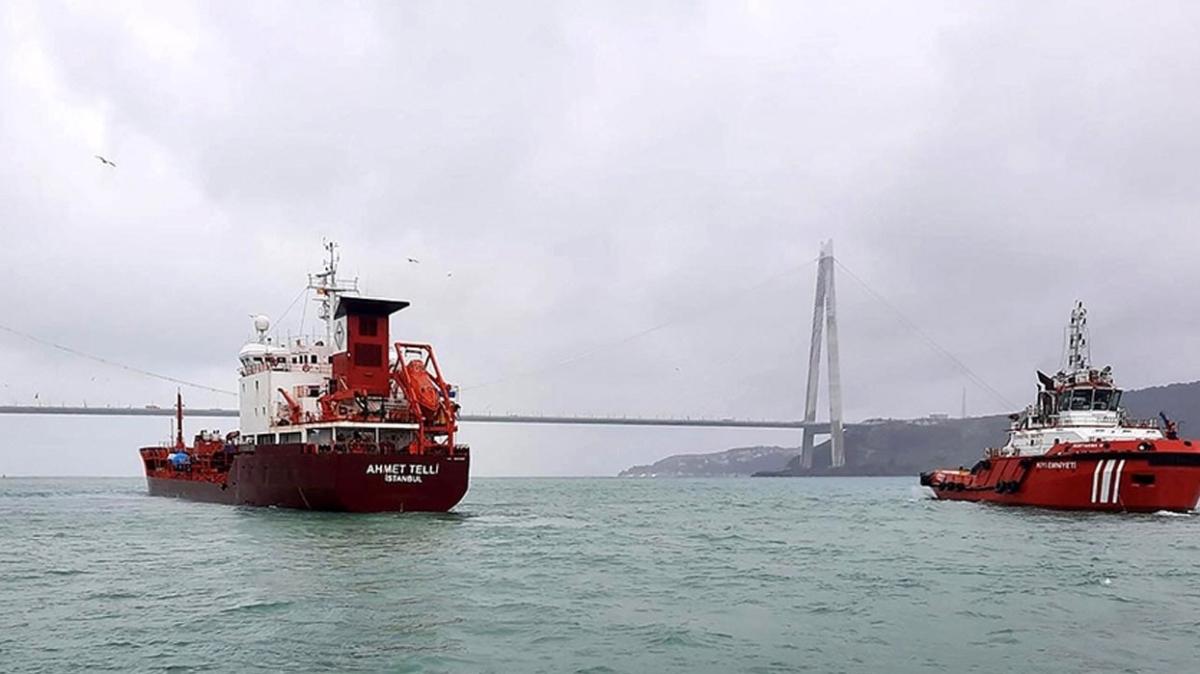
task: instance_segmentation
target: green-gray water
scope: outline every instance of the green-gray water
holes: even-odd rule
[[[0,480],[0,671],[139,670],[206,671],[300,670],[557,672],[900,671],[1196,671],[1200,654],[1200,518],[1068,514],[923,500],[909,479],[690,480],[477,479],[456,514],[351,516],[209,505],[147,497],[140,479],[9,479]]]

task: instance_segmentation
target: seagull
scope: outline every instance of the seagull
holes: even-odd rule
[[[104,157],[100,155],[94,155],[95,159],[96,158],[104,164],[111,167],[115,168],[117,165]]]
[[[407,260],[408,262],[413,263],[419,264],[420,262],[419,260],[414,258],[408,257]]]
[[[452,277],[452,273],[449,272],[445,275],[448,277]]]

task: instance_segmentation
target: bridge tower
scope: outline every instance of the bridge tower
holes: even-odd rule
[[[818,264],[804,419],[805,424],[814,424],[816,417],[823,332],[827,343],[828,361],[828,396],[830,407],[830,425],[831,467],[845,466],[840,374],[835,295],[833,241],[822,243]],[[809,425],[803,429],[802,456],[801,461],[804,468],[812,468],[815,430]]]

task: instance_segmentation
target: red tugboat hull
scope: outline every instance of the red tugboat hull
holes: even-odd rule
[[[324,511],[367,513],[372,512],[446,512],[459,503],[467,491],[469,479],[469,454],[461,452],[451,456],[443,455],[316,453],[304,444],[259,446],[255,451],[235,453],[227,473],[197,473],[177,471],[167,466],[146,470],[149,494],[231,505],[269,506]],[[147,448],[141,451],[146,458],[164,451],[158,448]]]
[[[1160,439],[1154,442],[1122,442],[1066,444],[1046,455],[994,457],[981,461],[969,470],[937,470],[921,475],[921,484],[931,488],[938,499],[982,502],[1074,510],[1141,512],[1173,511],[1184,512],[1196,510],[1200,499],[1200,454],[1189,440]]]

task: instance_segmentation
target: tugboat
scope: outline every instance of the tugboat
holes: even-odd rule
[[[920,484],[931,488],[938,499],[972,501],[1063,509],[1143,512],[1166,511],[1188,512],[1200,508],[1200,449],[1190,440],[1180,438],[1176,424],[1160,412],[1163,424],[1160,429],[1157,420],[1130,420],[1121,406],[1122,391],[1115,386],[1111,366],[1098,369],[1091,367],[1087,313],[1082,303],[1077,303],[1071,314],[1066,355],[1067,368],[1051,377],[1039,371],[1037,401],[1013,416],[1007,444],[987,451],[985,457],[971,468],[939,469],[920,475]]]
[[[201,431],[189,448],[183,440],[183,401],[177,394],[175,442],[140,450],[150,494],[228,504],[355,512],[408,511],[447,511],[457,504],[468,489],[470,448],[455,442],[459,407],[456,387],[446,384],[431,345],[405,342],[390,343],[389,316],[408,306],[409,302],[358,296],[358,282],[338,279],[336,244],[328,243],[325,270],[309,276],[308,287],[315,292],[326,335],[322,338],[277,344],[268,336],[270,321],[263,315],[253,319],[257,338],[240,349],[240,429],[232,432]]]

